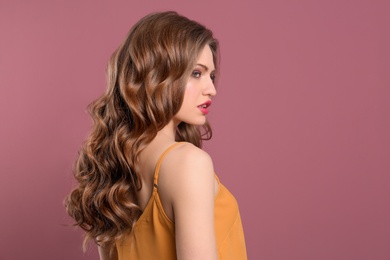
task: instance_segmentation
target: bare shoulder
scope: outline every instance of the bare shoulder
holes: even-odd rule
[[[164,160],[161,171],[165,172],[169,172],[169,176],[174,175],[175,178],[180,177],[185,178],[192,174],[199,175],[207,174],[206,175],[214,174],[213,164],[210,155],[205,151],[197,147],[190,143],[183,142],[179,145],[170,151]]]
[[[194,161],[202,163],[211,163],[212,165],[212,161],[210,156],[207,152],[202,149],[197,147],[191,143],[183,142],[175,149],[173,150],[176,150],[176,156],[182,160],[186,162],[194,162]]]
[[[213,163],[211,158],[207,152],[189,143],[182,143],[173,149],[168,153],[161,166],[159,176],[159,185],[163,202],[164,201],[173,206],[178,203],[183,199],[189,196],[199,199],[202,195],[209,194],[212,196],[215,194],[215,181]]]

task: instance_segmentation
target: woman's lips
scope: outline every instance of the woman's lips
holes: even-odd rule
[[[211,100],[209,100],[200,105],[198,107],[204,115],[207,115],[209,112],[207,108],[211,105]]]

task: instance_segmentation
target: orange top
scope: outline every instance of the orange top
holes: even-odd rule
[[[165,213],[161,203],[157,187],[159,170],[164,157],[172,149],[180,143],[175,143],[166,150],[160,157],[155,168],[153,192],[149,201],[138,221],[135,224],[132,233],[128,235],[124,241],[118,242],[116,244],[119,260],[133,259],[148,260],[150,259],[169,260],[177,259],[175,243],[175,224]],[[236,260],[247,259],[244,235],[240,216],[237,202],[231,193],[220,183],[216,176],[219,186],[215,201],[214,218],[215,232],[219,259],[232,259]]]

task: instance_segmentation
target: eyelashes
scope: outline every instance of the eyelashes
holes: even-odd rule
[[[196,70],[195,70],[192,72],[192,76],[195,78],[200,78],[202,74],[200,71]]]
[[[211,75],[210,73],[210,77],[213,83],[214,83],[216,76],[213,72]]]
[[[195,70],[191,73],[192,77],[196,78],[200,78],[202,76],[202,72],[198,70]],[[214,82],[216,77],[213,71],[210,75],[210,78],[214,84]]]

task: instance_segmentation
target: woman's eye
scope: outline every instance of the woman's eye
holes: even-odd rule
[[[211,74],[210,77],[213,83],[214,83],[216,77],[215,74]]]
[[[198,78],[201,76],[201,72],[197,71],[193,71],[192,74],[193,77]]]

